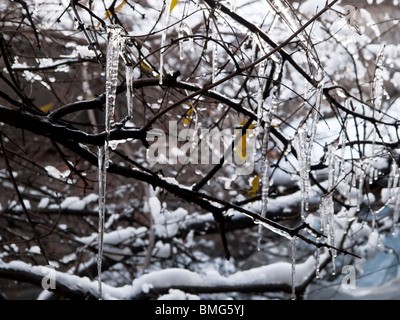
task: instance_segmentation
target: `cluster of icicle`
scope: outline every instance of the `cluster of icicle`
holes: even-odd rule
[[[179,50],[179,56],[181,60],[185,58],[184,42],[188,40],[190,52],[194,52],[194,41],[192,29],[188,24],[184,22],[188,15],[190,4],[190,0],[186,0],[184,4],[182,17],[178,28]],[[159,84],[162,85],[165,77],[164,70],[165,64],[164,64],[166,48],[167,33],[169,29],[169,22],[171,13],[171,9],[172,0],[166,0],[163,16],[163,26],[161,36],[160,58],[159,65]],[[212,32],[211,38],[212,38],[212,48],[211,57],[212,74],[211,78],[214,83],[217,75],[218,65],[218,25],[218,17],[216,14],[213,18],[213,24],[211,28]],[[231,11],[235,11],[235,0],[229,0]]]
[[[107,27],[108,39],[106,66],[106,101],[105,124],[105,145],[98,148],[98,173],[99,195],[99,213],[98,236],[98,253],[97,257],[98,277],[98,289],[99,299],[102,299],[102,273],[103,245],[106,205],[106,192],[107,170],[110,164],[109,152],[109,148],[116,149],[117,142],[111,140],[111,130],[115,123],[114,116],[117,92],[120,54],[121,56],[124,50],[126,37],[123,36],[123,28],[117,25],[111,25]],[[132,117],[133,109],[132,74],[132,68],[127,62],[125,70],[126,78],[128,119]]]
[[[184,22],[187,16],[189,11],[190,1],[186,0],[184,4],[183,15],[178,29],[179,47],[179,53],[180,59],[184,59],[184,44],[185,40],[188,40],[190,44],[190,51],[194,51],[193,35],[192,30],[189,25]],[[164,21],[161,36],[160,60],[159,65],[159,84],[162,85],[164,77],[164,61],[165,57],[166,45],[167,32],[169,28],[169,21],[171,13],[171,8],[172,0],[167,0],[164,9]]]
[[[379,155],[375,155],[375,143],[372,144],[371,151],[358,161],[354,161],[351,171],[346,170],[346,163],[345,152],[347,140],[347,133],[348,118],[344,116],[340,138],[326,146],[327,179],[326,194],[321,196],[319,209],[320,215],[320,233],[323,237],[315,235],[317,242],[323,241],[329,248],[332,264],[332,275],[336,273],[335,259],[337,255],[335,248],[335,228],[334,191],[340,191],[343,197],[347,197],[346,204],[353,206],[359,213],[364,199],[365,183],[372,183],[379,178],[380,172],[373,164]],[[322,71],[318,75],[320,81],[316,89],[312,110],[310,114],[300,125],[294,137],[292,145],[296,152],[299,168],[299,184],[301,192],[301,218],[304,223],[309,210],[309,200],[311,188],[310,176],[311,168],[312,151],[316,141],[317,127],[320,120],[321,108],[324,91],[324,75]],[[268,203],[269,181],[268,170],[269,166],[267,154],[269,135],[269,129],[279,97],[273,95],[269,101],[264,101],[263,92],[265,85],[267,62],[261,62],[258,73],[259,83],[257,95],[258,110],[257,115],[258,121],[257,125],[259,137],[262,142],[261,216],[266,217]],[[385,206],[389,203],[393,204],[393,234],[400,215],[400,171],[397,161],[393,159],[387,187],[389,191],[388,202]],[[373,84],[374,100],[374,112],[381,109],[384,91],[383,84],[383,55],[384,45],[378,55],[375,79]],[[296,243],[297,237],[272,227],[259,221],[259,230],[258,249],[260,245],[262,226],[291,240],[292,270],[292,299],[295,299],[295,283]],[[320,277],[320,248],[316,248],[316,278]],[[260,39],[256,35],[252,35],[254,47],[259,46],[261,53],[263,53]],[[310,103],[312,98],[307,96],[308,89],[306,84],[304,100]],[[376,136],[376,130],[372,127],[370,136],[375,142]],[[375,218],[376,212],[372,212],[372,232],[375,228]],[[345,106],[350,109],[350,99],[346,99]],[[356,196],[353,200],[351,195],[356,189]],[[341,191],[336,188],[341,183],[343,187]]]
[[[269,93],[269,97],[265,97],[265,88],[269,74],[269,71],[274,70],[272,77],[274,83],[278,78],[281,67],[281,58],[274,56],[269,60],[264,60],[259,64],[258,75],[257,104],[257,124],[255,132],[261,142],[261,160],[262,162],[260,182],[261,186],[261,216],[266,218],[268,207],[268,197],[270,185],[269,169],[270,165],[268,155],[269,136],[273,118],[279,103],[279,86],[273,86]],[[292,285],[292,300],[296,297],[295,293],[296,275],[295,271],[296,259],[296,243],[297,237],[289,235],[287,232],[280,230],[268,224],[261,221],[256,221],[259,225],[258,233],[259,233],[257,245],[258,250],[260,250],[262,235],[262,231],[263,227],[288,239],[291,241]],[[251,37],[253,41],[253,53],[252,60],[255,61],[256,48],[258,48],[263,56],[266,54],[265,48],[269,48],[266,44],[261,42],[259,38],[256,34],[252,34]]]
[[[115,148],[117,144],[110,139],[111,129],[114,124],[114,114],[119,64],[119,58],[125,45],[125,39],[122,35],[123,28],[117,26],[108,26],[108,40],[106,80],[106,114],[105,125],[106,137],[104,146],[100,147],[98,152],[99,166],[99,220],[98,265],[99,298],[102,298],[101,266],[102,262],[106,192],[106,173],[110,162],[109,157],[109,147]],[[351,189],[357,187],[357,207],[359,211],[363,200],[363,185],[367,174],[371,180],[377,178],[377,170],[361,159],[354,174],[347,174],[345,170],[345,156],[346,138],[344,129],[339,140],[341,144],[339,149],[338,143],[329,144],[327,154],[328,176],[327,194],[321,197],[320,210],[320,231],[326,238],[326,242],[331,248],[335,247],[335,228],[333,191],[337,182],[342,180],[348,187],[348,195]],[[273,88],[268,99],[264,99],[264,91],[270,61],[264,61],[259,64],[258,75],[257,106],[257,126],[255,132],[262,143],[261,201],[262,205],[261,216],[266,217],[268,206],[268,196],[270,184],[269,175],[268,145],[270,129],[273,117],[279,101],[279,92],[278,88]],[[305,220],[309,208],[311,157],[319,120],[324,86],[324,78],[321,72],[320,82],[316,90],[315,101],[311,114],[298,129],[293,142],[299,164],[300,186],[302,196],[301,207],[301,219]],[[258,248],[260,248],[262,226],[286,238],[291,241],[292,285],[292,299],[296,298],[295,292],[296,280],[296,237],[261,221],[257,221],[259,228]],[[393,220],[398,221],[400,209],[400,175],[397,163],[393,162],[388,184],[390,190],[390,200],[395,202]],[[292,31],[298,30],[299,23],[288,6],[287,1],[278,1],[267,1]],[[171,3],[172,0],[167,0],[164,9],[164,27],[162,32],[159,71],[159,83],[163,83],[164,58]],[[184,39],[189,41],[191,52],[193,48],[193,37],[192,30],[182,20],[179,26],[179,58],[184,59]],[[383,47],[377,61],[378,65],[375,83],[375,106],[378,110],[382,102],[383,85],[381,72],[383,52]],[[212,49],[212,81],[215,81],[218,61],[217,38],[218,38],[217,17],[215,16],[212,31],[213,44]],[[126,63],[126,74],[128,117],[132,116],[133,109],[132,74],[132,68]],[[253,63],[255,59],[255,53],[258,48],[261,54],[266,54],[267,45],[261,41],[257,34],[250,34],[253,41]],[[278,57],[272,56],[276,72],[272,75],[275,81],[278,76],[281,62]],[[320,248],[316,249],[316,276],[319,277]],[[333,272],[335,274],[335,250],[331,249]],[[184,12],[185,17],[190,2],[186,0]],[[300,42],[306,44],[306,40],[299,34]],[[233,11],[235,2],[231,0],[231,8]],[[305,101],[309,101],[309,97],[305,96]],[[336,155],[341,149],[341,156]],[[345,129],[347,121],[342,125]],[[309,60],[314,61],[310,55]]]

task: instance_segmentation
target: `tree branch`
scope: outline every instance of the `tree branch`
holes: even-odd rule
[[[104,132],[97,134],[88,134],[80,130],[68,128],[62,125],[53,123],[46,118],[27,114],[15,109],[11,109],[0,105],[0,120],[5,123],[16,128],[24,129],[36,134],[47,137],[55,141],[64,140],[70,140],[77,143],[90,144],[95,146],[99,146],[103,145],[107,134]],[[135,129],[115,129],[111,131],[110,140],[117,140],[136,139],[142,141],[143,145],[147,147],[148,143],[146,139],[146,132]]]

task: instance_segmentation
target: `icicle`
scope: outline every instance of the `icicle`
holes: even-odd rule
[[[373,180],[376,181],[378,180],[380,175],[381,175],[381,172],[377,169],[374,170]]]
[[[102,267],[103,249],[104,229],[105,213],[106,191],[106,175],[107,171],[105,164],[105,153],[104,147],[98,147],[98,175],[99,197],[99,212],[98,235],[98,253],[97,257],[98,279],[98,291],[99,299],[102,299]]]
[[[333,247],[335,246],[335,232],[334,209],[334,204],[331,192],[330,194],[325,195],[321,199],[320,211],[321,217],[321,230],[327,237],[327,244]],[[336,270],[335,269],[335,258],[337,253],[335,249],[330,249],[331,253],[332,261],[332,274],[335,274]]]
[[[389,197],[391,198],[393,195],[393,191],[396,190],[397,190],[399,178],[399,169],[397,164],[395,160],[394,159],[391,166],[391,170],[389,175],[387,188],[389,189]]]
[[[218,66],[218,45],[217,41],[218,37],[217,20],[217,17],[215,17],[214,26],[214,27],[212,31],[212,37],[213,41],[212,46],[212,82],[215,82],[215,79]]]
[[[166,38],[170,14],[170,9],[172,0],[166,0],[166,5],[164,9],[164,28],[162,32],[161,45],[160,55],[159,76],[159,84],[161,85],[163,84],[163,80],[164,72],[163,74],[164,64],[164,58]]]
[[[362,202],[363,200],[363,192],[365,177],[365,173],[363,169],[363,164],[360,160],[360,167],[358,170],[358,183],[359,181],[357,200],[357,211],[360,211]]]
[[[316,270],[315,274],[317,280],[318,279],[320,278],[320,248],[318,247],[317,246],[315,254],[316,256]],[[319,242],[319,238],[316,238],[317,242]]]
[[[308,156],[309,160],[311,159],[312,145],[314,142],[317,130],[317,126],[319,121],[320,115],[320,111],[322,102],[324,86],[324,79],[322,79],[318,86],[316,94],[316,98],[315,107],[313,108],[312,115],[312,120],[310,128],[311,133],[310,138],[310,147],[309,145],[308,151],[309,155]]]
[[[353,176],[350,174],[349,174],[345,176],[344,181],[344,186],[345,186],[342,192],[342,195],[346,198],[345,203],[347,205],[351,205],[351,198],[353,197],[350,197],[353,186],[352,187],[352,182]]]
[[[267,108],[263,112],[264,130],[264,134],[262,146],[262,157],[263,161],[262,172],[262,180],[261,178],[262,188],[261,194],[262,196],[262,216],[265,217],[267,212],[268,198],[270,184],[269,177],[269,171],[268,173],[269,168],[268,149],[270,128],[272,120],[278,101],[277,97],[273,94],[271,101],[267,104]],[[261,108],[264,109],[262,104]]]
[[[344,176],[345,174],[345,155],[346,143],[347,141],[345,132],[347,125],[347,119],[346,119],[343,124],[340,140],[341,140],[341,153],[340,162],[339,166],[340,166],[339,172],[339,176]]]
[[[373,90],[374,108],[374,113],[375,111],[376,110],[380,110],[382,105],[382,100],[384,93],[383,65],[384,59],[384,52],[386,45],[387,44],[383,44],[378,54],[376,64],[376,68],[374,82]]]
[[[326,216],[327,216],[326,212],[326,208],[325,204],[323,200],[323,198],[321,198],[320,209],[320,230],[323,234],[326,229],[326,224],[327,226],[326,220]]]
[[[313,145],[315,140],[319,118],[319,114],[321,106],[324,84],[324,80],[322,80],[319,85],[316,94],[316,99],[315,106],[313,109],[311,117],[299,128],[294,141],[299,164],[300,182],[300,186],[302,194],[302,199],[301,216],[303,221],[304,221],[306,213],[309,209],[309,205],[308,201],[310,189],[310,181],[309,176],[311,168],[311,160]]]
[[[300,182],[300,187],[302,196],[301,207],[301,217],[304,222],[305,216],[305,212],[308,211],[309,182],[309,173],[308,154],[307,150],[308,146],[307,141],[307,132],[302,126],[298,131],[295,137],[295,149],[296,149],[299,166]]]
[[[269,177],[269,173],[268,171],[269,167],[269,163],[267,154],[265,154],[264,156],[263,154],[264,161],[263,161],[261,177],[261,199],[262,203],[261,214],[262,217],[266,217],[267,213],[268,204],[269,184],[270,184]],[[262,234],[262,229],[260,224],[258,231],[259,237],[258,235],[258,240],[257,247],[259,251],[260,249]],[[267,144],[269,143],[267,142],[263,142]]]
[[[329,193],[334,187],[335,183],[335,160],[337,147],[336,144],[330,144],[328,148],[328,189]]]
[[[128,117],[130,120],[133,116],[133,96],[134,98],[133,89],[133,67],[130,65],[126,65],[126,83],[127,91],[126,90],[127,101]]]
[[[262,156],[261,189],[261,216],[266,218],[268,203],[268,197],[270,184],[269,177],[269,167],[268,150],[269,134],[270,128],[269,128],[271,121],[271,112],[270,107],[268,111],[264,110],[264,112],[269,114],[265,116],[264,129],[264,134],[262,140]],[[260,251],[260,247],[262,235],[262,229],[259,225],[259,231],[258,244],[257,246]],[[259,106],[261,110],[263,110],[263,103]]]
[[[294,300],[296,299],[296,292],[295,294],[296,286],[296,243],[297,237],[295,236],[293,236],[291,240],[291,264],[292,266],[291,270],[292,278],[292,288],[291,299]]]
[[[264,122],[264,128],[262,142],[262,162],[261,185],[261,204],[262,202],[261,215],[262,217],[266,217],[267,213],[268,201],[269,190],[270,186],[269,171],[268,146],[269,142],[269,133],[273,115],[276,109],[278,102],[278,98],[274,95],[280,92],[272,92],[272,98],[265,104],[268,108],[264,108],[264,103],[265,102],[261,101],[259,107],[262,112],[261,118]],[[262,229],[259,225],[259,230],[258,243],[257,247],[260,251],[260,247],[262,235]]]
[[[337,146],[335,143],[328,146],[328,193],[321,198],[321,205],[320,209],[321,221],[321,231],[327,235],[327,243],[334,248],[335,244],[335,228],[334,209],[333,192],[335,185],[335,160],[336,154]],[[331,248],[330,250],[332,259],[332,274],[334,275],[336,272],[335,259],[337,254],[335,249]]]
[[[377,173],[378,171],[374,166],[373,164],[376,160],[376,158],[373,158],[372,161],[372,163],[369,163],[369,168],[368,172],[369,184],[373,184],[376,177],[377,177]]]
[[[321,203],[320,207],[321,215],[321,232],[324,232],[328,237],[328,244],[332,245],[333,239],[331,236],[331,232],[332,228],[331,224],[333,215],[334,213],[334,206],[333,199],[331,194],[324,195],[326,196],[321,197]]]
[[[376,211],[372,209],[370,209],[370,212],[372,217],[372,221],[371,225],[372,233],[376,232],[375,231],[376,225]]]
[[[337,149],[335,144],[331,144],[328,148],[328,156],[329,160],[328,169],[328,194],[321,199],[321,204],[323,207],[323,214],[324,230],[328,237],[328,244],[334,247],[335,245],[335,231],[334,208],[334,203],[332,193],[334,188],[335,182],[335,154]],[[332,274],[335,274],[335,264],[336,250],[331,248],[332,264]]]
[[[280,17],[289,30],[289,31],[293,33],[300,29],[301,27],[300,21],[294,12],[292,5],[288,1],[284,0],[267,0],[269,5]],[[319,67],[317,60],[313,55],[313,51],[310,50],[308,42],[304,36],[301,33],[296,36],[299,41],[299,43],[303,48],[309,60],[315,68],[317,71]]]
[[[192,30],[187,24],[183,23],[181,23],[179,27],[178,35],[179,39],[179,47],[180,59],[182,60],[184,57],[184,52],[183,48],[184,40],[185,33],[187,37],[190,44],[190,51],[193,51],[194,49],[193,35]]]
[[[328,227],[329,233],[328,238],[329,244],[333,247],[335,247],[335,230],[334,209],[334,204],[332,196],[329,197],[328,209],[327,214],[328,212],[328,217],[327,217],[329,228]],[[331,249],[332,261],[332,274],[335,275],[336,271],[335,260],[337,253],[335,249]]]
[[[183,37],[184,37],[181,27],[179,27],[178,35],[179,39],[179,55],[181,60],[185,59],[184,58],[183,41],[184,43]]]
[[[266,66],[267,64],[265,60],[260,63],[259,67],[258,76],[258,85],[259,83],[257,94],[257,129],[258,133],[260,133],[262,126],[263,117],[264,105],[264,101],[263,96],[266,78],[265,73],[266,75]]]
[[[263,160],[261,178],[261,205],[262,203],[261,212],[261,216],[266,218],[268,205],[269,183],[270,185],[269,176],[269,162],[267,152],[265,149],[268,149],[268,146],[263,146]],[[258,240],[257,247],[259,251],[260,249],[261,242],[262,236],[262,229],[260,224],[258,231]],[[262,145],[266,144],[268,145],[268,141],[264,141]],[[265,139],[269,139],[266,136]]]
[[[395,204],[393,214],[393,221],[392,230],[392,234],[395,235],[395,233],[397,225],[399,219],[400,211],[400,188],[397,188],[396,193],[395,200]]]
[[[119,26],[112,25],[107,27],[108,37],[107,57],[106,68],[106,105],[105,128],[106,135],[104,147],[99,147],[98,152],[98,162],[99,206],[98,242],[98,254],[97,259],[98,275],[99,299],[102,299],[102,284],[101,273],[103,253],[104,222],[105,216],[106,184],[106,179],[107,169],[109,165],[109,153],[110,135],[111,127],[114,122],[114,113],[116,97],[117,82],[119,59],[119,55],[121,51],[121,33],[123,29]]]
[[[111,128],[114,123],[114,115],[116,98],[116,94],[118,78],[118,73],[119,57],[121,50],[121,32],[123,31],[122,27],[116,25],[112,25],[107,27],[108,37],[107,58],[106,67],[106,106],[105,129],[106,133],[105,146],[105,167],[108,168],[109,164],[109,154],[108,149],[109,145],[110,135]]]

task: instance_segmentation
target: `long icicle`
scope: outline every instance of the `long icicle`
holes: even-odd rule
[[[320,116],[320,111],[324,86],[324,79],[322,75],[322,79],[319,84],[316,93],[316,98],[315,107],[313,108],[311,117],[299,128],[296,136],[295,137],[294,144],[297,152],[300,169],[300,185],[302,196],[301,217],[303,222],[309,209],[310,178],[309,177],[311,169],[311,163],[312,151],[317,131],[317,128]]]
[[[335,248],[335,230],[334,209],[333,192],[335,184],[335,173],[336,159],[337,143],[335,143],[328,146],[328,193],[321,200],[321,205],[323,208],[322,210],[325,234],[327,235],[329,245]],[[337,254],[335,249],[331,249],[332,265],[332,273],[334,276],[336,272],[335,259]]]
[[[264,94],[266,65],[262,63],[259,70],[260,74],[258,95],[257,100],[258,106],[257,115],[258,113],[257,130],[257,134],[263,133],[262,140],[262,162],[261,185],[261,198],[262,202],[261,213],[261,217],[266,217],[267,214],[268,198],[270,182],[269,175],[269,168],[268,149],[270,128],[273,116],[278,105],[279,87],[274,87],[271,92],[271,96],[266,103],[263,96]],[[262,228],[259,224],[257,248],[260,251],[262,234]],[[273,76],[275,81],[277,76],[276,74]],[[260,125],[264,122],[264,128]]]
[[[102,269],[103,247],[104,231],[105,213],[106,191],[106,176],[107,170],[105,166],[105,155],[104,146],[98,148],[98,173],[99,195],[99,211],[98,234],[98,253],[97,257],[98,279],[98,297],[100,301],[102,298]]]
[[[106,64],[106,108],[105,129],[106,133],[105,148],[105,167],[108,168],[109,164],[109,154],[108,149],[109,145],[111,128],[114,123],[114,117],[116,98],[116,94],[118,82],[118,75],[119,57],[121,50],[121,34],[123,30],[119,25],[112,25],[107,27],[108,35],[107,61]]]
[[[114,114],[118,76],[119,55],[121,50],[121,34],[123,30],[120,26],[111,25],[107,28],[108,34],[107,63],[106,61],[106,105],[105,128],[106,136],[104,146],[98,148],[98,162],[99,206],[98,244],[97,269],[98,267],[98,289],[99,299],[102,299],[102,270],[103,248],[105,214],[106,190],[106,181],[107,169],[109,165],[109,150],[111,126],[114,124]]]

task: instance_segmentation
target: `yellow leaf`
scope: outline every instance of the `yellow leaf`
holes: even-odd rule
[[[260,183],[260,179],[261,173],[260,173],[253,179],[251,183],[252,187],[251,190],[248,191],[248,193],[251,197],[255,197],[258,191],[259,191]]]
[[[190,114],[194,112],[194,110],[191,106],[190,110],[189,108],[185,114],[184,124],[185,126],[189,124],[192,120],[192,117],[191,119]]]
[[[153,70],[150,66],[143,61],[142,61],[140,65],[142,65],[140,66],[147,70],[152,72]]]
[[[48,112],[54,105],[54,103],[52,102],[50,103],[49,103],[40,107],[40,110],[44,112]]]
[[[172,0],[170,8],[170,13],[178,3],[178,0]]]
[[[116,7],[114,7],[114,13],[116,14],[121,12],[122,10],[122,9],[127,2],[128,1],[124,0]],[[105,20],[109,18],[112,14],[110,10],[107,10],[105,14],[105,17],[101,20]],[[98,28],[100,25],[100,21],[97,26]]]

